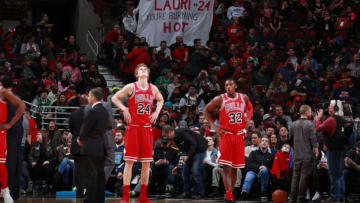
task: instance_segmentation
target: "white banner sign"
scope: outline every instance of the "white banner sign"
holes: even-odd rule
[[[139,7],[139,15],[137,31],[137,35],[141,37],[145,37],[150,46],[159,46],[161,41],[166,41],[168,45],[174,43],[177,36],[182,35],[185,45],[193,45],[193,39],[201,39],[201,44],[205,44],[208,40],[213,18],[213,0],[140,0]]]

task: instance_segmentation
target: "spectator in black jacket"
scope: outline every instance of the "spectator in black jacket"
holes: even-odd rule
[[[352,193],[356,193],[356,192],[355,188],[359,188],[360,184],[359,185],[360,179],[360,141],[357,141],[356,146],[354,149],[350,149],[347,154],[344,160],[344,162],[345,170],[343,171],[345,179],[346,186],[346,190],[345,190],[348,194]]]
[[[250,191],[252,185],[256,177],[260,179],[261,185],[261,200],[263,201],[267,201],[267,197],[266,194],[269,181],[269,172],[272,167],[273,159],[274,158],[272,154],[268,151],[269,145],[269,138],[265,136],[261,138],[260,149],[251,152],[247,161],[246,166],[247,173],[246,174],[245,179],[242,190],[242,196],[246,197]]]
[[[207,140],[199,134],[192,131],[188,129],[182,128],[175,129],[167,124],[162,130],[163,135],[173,140],[179,149],[184,155],[180,157],[180,160],[183,160],[185,164],[183,167],[183,192],[184,190],[183,198],[191,198],[190,187],[190,169],[195,181],[194,189],[196,194],[192,198],[198,199],[204,196],[204,189],[201,171],[206,154],[207,145]],[[173,172],[178,171],[179,167],[175,167]]]
[[[38,133],[37,137],[37,141],[32,144],[29,156],[30,170],[31,176],[33,181],[45,181],[48,185],[48,187],[51,182],[51,179],[54,173],[55,166],[56,160],[57,158],[56,153],[52,147],[50,146],[49,133],[47,130],[43,130]]]
[[[171,143],[169,138],[168,138],[164,136],[161,139],[161,144],[157,146],[155,146],[154,151],[154,161],[152,165],[152,180],[151,182],[152,186],[150,187],[154,193],[155,191],[159,194],[164,194],[165,192],[165,188],[166,184],[172,184],[172,186],[175,182],[175,176],[176,175],[172,174],[172,170],[177,164],[179,159],[178,155],[178,151],[171,147]]]

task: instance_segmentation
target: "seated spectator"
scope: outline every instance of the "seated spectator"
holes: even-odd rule
[[[64,144],[67,137],[68,137],[70,131],[64,130],[62,134],[59,129],[58,129],[54,120],[50,120],[48,124],[48,128],[47,128],[49,135],[48,133],[50,144],[55,150],[56,148],[62,144]]]
[[[351,71],[351,76],[354,77],[359,77],[360,73],[360,54],[354,54],[352,63],[351,63],[347,65],[347,69],[350,69]]]
[[[360,174],[360,142],[359,140],[356,144],[355,149],[350,149],[347,154],[344,161],[345,168],[344,173],[345,180],[346,186],[346,193],[348,194],[352,193],[356,193],[358,194],[360,190],[359,191],[360,186],[359,184],[360,178],[359,180]]]
[[[157,53],[158,52],[162,51],[164,54],[164,56],[166,60],[170,60],[172,59],[171,56],[171,52],[169,48],[167,48],[167,46],[166,41],[161,41],[160,46],[156,48]]]
[[[174,88],[180,87],[180,80],[179,76],[175,76],[174,78],[173,76],[172,82],[168,85],[167,86],[167,90],[168,98],[166,99],[170,100],[171,97],[173,92],[176,89]]]
[[[63,93],[67,92],[67,91],[71,84],[70,79],[70,75],[67,73],[62,73],[61,76],[61,80],[58,81],[58,86],[59,92]]]
[[[56,75],[54,71],[49,71],[51,72],[47,72],[45,76],[42,78],[41,83],[42,88],[47,90],[49,93],[51,90],[51,86],[56,84],[57,83],[56,79]]]
[[[37,114],[35,116],[38,123],[40,118],[44,112],[48,112],[49,110],[45,107],[51,105],[51,101],[47,98],[48,94],[47,90],[43,89],[40,93],[40,96],[36,96],[32,103],[34,105],[31,107],[33,112],[37,112]]]
[[[70,76],[70,80],[73,84],[77,84],[81,81],[83,80],[80,69],[77,67],[75,61],[71,60],[69,60],[67,66],[63,67],[63,73],[68,73]]]
[[[271,153],[274,155],[281,150],[278,149],[278,143],[279,145],[278,141],[278,137],[274,134],[273,133],[270,137],[270,147],[269,145]]]
[[[173,60],[180,64],[183,68],[184,67],[188,64],[189,58],[189,54],[188,50],[183,42],[180,42],[177,47],[177,48],[172,51],[172,56]]]
[[[98,87],[105,88],[107,84],[105,79],[103,75],[99,73],[98,66],[97,68],[96,64],[91,64],[89,68],[89,74],[88,72],[87,77],[85,80],[85,87],[83,88],[93,88]]]
[[[259,147],[261,140],[261,136],[259,132],[253,131],[255,132],[251,132],[249,133],[250,135],[251,141],[251,145],[245,147],[245,157],[247,157],[248,158],[251,153],[251,152],[256,151],[260,148]]]
[[[156,79],[154,84],[156,85],[163,94],[164,95],[168,94],[167,93],[167,87],[170,83],[171,85],[172,77],[172,73],[170,69],[162,69],[161,71],[162,75],[157,78]]]
[[[20,53],[26,60],[30,60],[38,58],[40,55],[40,50],[39,45],[34,42],[35,41],[35,37],[31,34],[32,35],[28,35],[25,39],[25,41],[22,45],[21,48]]]
[[[181,107],[187,105],[185,106],[199,107],[197,108],[202,109],[205,105],[204,101],[202,100],[200,101],[198,93],[197,95],[197,90],[195,85],[191,84],[188,89],[188,94],[187,92],[183,98],[181,98],[179,105]]]
[[[174,187],[176,179],[175,175],[171,173],[173,169],[176,166],[179,159],[178,155],[178,151],[171,147],[171,143],[169,138],[164,136],[161,138],[160,145],[154,147],[154,161],[151,167],[152,173],[151,180],[150,182],[152,186],[150,187],[153,194],[164,195],[165,193],[166,185],[171,185]],[[173,191],[168,191],[171,192]]]
[[[290,186],[291,182],[290,173],[290,164],[291,160],[290,145],[288,144],[284,144],[281,148],[280,152],[275,153],[274,160],[271,171],[270,170],[271,177],[271,181],[273,185],[273,190],[280,189],[284,190],[285,191],[289,191]]]
[[[283,146],[283,144],[288,143],[289,143],[289,139],[288,135],[289,133],[288,129],[284,126],[280,128],[279,133],[279,142],[278,140],[279,146]]]
[[[271,169],[273,162],[273,155],[268,151],[269,143],[269,137],[261,137],[260,149],[257,150],[250,153],[249,157],[246,164],[246,174],[244,182],[242,189],[242,196],[247,197],[251,189],[252,185],[256,178],[260,180],[261,186],[261,201],[267,201],[267,193],[269,181],[269,172]]]
[[[58,99],[59,94],[58,88],[58,84],[56,83],[54,84],[52,84],[50,88],[50,92],[49,92],[47,97],[51,102],[52,106]]]
[[[65,123],[67,118],[69,118],[69,114],[67,114],[69,111],[69,109],[65,109],[67,106],[68,108],[68,104],[66,96],[64,93],[61,93],[58,97],[58,98],[51,106],[56,108],[52,108],[51,111],[53,113],[51,113],[47,116],[51,118],[56,118],[58,123]],[[64,106],[65,108],[63,108]]]
[[[115,139],[114,137],[115,143],[115,150],[114,148],[115,156],[115,167],[114,174],[116,177],[116,182],[114,186],[114,190],[119,194],[122,194],[123,192],[123,173],[125,165],[123,160],[124,150],[125,149],[124,145],[124,141],[125,125],[121,124],[118,124],[118,127],[116,127],[115,132]],[[111,182],[110,179],[109,182]]]
[[[275,108],[275,115],[272,119],[274,123],[276,123],[276,119],[281,118],[285,120],[286,122],[286,127],[289,128],[290,128],[291,124],[292,124],[292,120],[290,116],[284,114],[284,111],[282,106],[280,105],[276,105]]]
[[[56,153],[50,145],[49,134],[47,130],[41,130],[37,136],[37,141],[32,144],[29,156],[30,170],[31,178],[35,183],[35,185],[41,183],[38,181],[45,181],[47,185],[46,189],[49,190],[52,179],[54,172],[56,160]]]
[[[62,177],[62,183],[68,186],[72,181],[71,180],[71,176],[74,166],[74,161],[72,157],[71,159],[71,143],[72,139],[71,134],[66,139],[64,144],[60,145],[57,149],[58,153],[58,163],[60,163],[54,176],[54,182],[58,184],[61,177]]]
[[[322,198],[322,194],[329,191],[330,187],[330,180],[328,174],[328,165],[327,158],[324,152],[320,150],[319,156],[316,161],[314,165],[313,172],[310,185],[309,184],[310,189],[314,191],[315,193],[312,198],[312,201],[318,201]]]
[[[206,152],[206,156],[204,160],[203,171],[204,175],[203,176],[205,192],[207,195],[210,190],[210,186],[212,182],[212,174],[213,168],[218,166],[217,161],[218,156],[219,158],[219,153],[217,148],[214,147],[215,141],[214,143],[214,138],[210,136],[209,136],[205,138],[208,142],[208,147]]]

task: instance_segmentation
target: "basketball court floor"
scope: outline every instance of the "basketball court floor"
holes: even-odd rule
[[[46,198],[22,198],[18,200],[17,199],[16,203],[81,203],[84,201],[81,199],[77,199],[73,198],[69,199]],[[225,201],[217,200],[196,200],[186,199],[188,200],[180,199],[162,199],[160,200],[152,200],[152,203],[220,203]],[[109,198],[111,199],[106,199],[105,203],[118,203],[120,199],[118,198]],[[242,201],[238,200],[240,201],[235,201],[238,202],[246,203],[261,202],[259,201]],[[133,199],[129,202],[132,203],[137,203],[137,199]]]

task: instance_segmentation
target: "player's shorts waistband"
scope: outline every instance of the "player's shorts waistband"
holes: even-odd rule
[[[247,133],[246,132],[246,130],[240,130],[242,131],[235,132],[225,131],[225,134],[234,134],[239,135]]]
[[[147,127],[152,127],[152,125],[150,124],[145,124],[141,125],[135,124],[127,124],[133,127],[144,127],[149,128]]]

